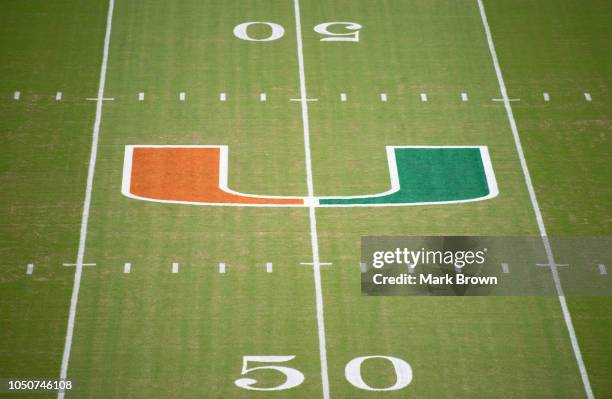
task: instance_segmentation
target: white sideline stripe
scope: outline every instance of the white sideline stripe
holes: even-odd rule
[[[602,275],[607,275],[607,270],[605,265],[603,264],[598,264],[599,273]]]
[[[510,270],[509,272],[509,265],[506,263],[501,263],[502,272],[505,274],[509,274]]]
[[[271,262],[267,262],[266,265],[266,272],[268,273],[272,273],[273,271],[273,264]]]
[[[13,98],[15,99],[13,100],[19,100],[21,95],[21,92],[19,91],[15,91],[14,94]]]
[[[380,96],[381,101],[383,102],[387,102],[388,100],[387,94],[385,93],[381,93]]]
[[[226,93],[222,93],[224,92],[220,93],[219,98],[220,101],[226,101],[227,97]]]
[[[57,92],[55,98],[56,101],[61,101],[63,95],[62,92]]]
[[[30,263],[28,264],[27,265],[26,274],[29,275],[33,274],[34,264]]]
[[[594,399],[594,395],[590,383],[588,375],[577,339],[570,313],[568,308],[550,244],[543,219],[536,196],[524,154],[520,138],[509,99],[490,30],[482,0],[477,0],[478,5],[487,40],[492,60],[496,74],[500,90],[504,100],[504,104],[520,162],[531,201],[548,261],[551,266],[551,271],[564,319],[566,325],[573,350],[581,376],[585,392],[588,399]]]
[[[585,100],[589,102],[593,101],[592,100],[592,97],[590,93],[586,92],[585,91],[584,96]]]
[[[367,267],[366,263],[362,262],[360,262],[360,269],[361,273],[366,273],[367,271]]]
[[[308,101],[305,72],[300,11],[299,0],[294,0],[294,5],[296,36],[297,52],[300,86],[301,108],[305,153],[310,225],[311,246],[313,261],[313,274],[315,289],[315,297],[318,334],[322,389],[322,393],[323,399],[330,399],[329,386],[329,381],[326,348],[326,341],[324,319],[324,309],[319,258],[318,237],[317,233],[315,199],[314,194],[312,173],[308,107]]]
[[[219,273],[223,273],[222,274],[226,272],[226,267],[225,263],[219,263]]]
[[[88,222],[92,191],[98,144],[102,113],[103,99],[105,84],[112,24],[113,11],[114,7],[114,0],[109,0],[108,13],[107,18],[102,61],[100,71],[100,75],[98,93],[98,100],[96,106],[95,121],[93,127],[91,152],[88,170],[85,198],[83,208],[77,257],[77,265],[75,269],[75,275],[70,304],[64,348],[61,365],[60,379],[66,379],[67,375],[73,337],[81,278],[83,269],[83,261],[85,254],[85,248]],[[59,391],[57,395],[58,399],[64,399],[64,391]]]
[[[346,93],[341,93],[340,96],[340,98],[342,102],[346,102],[347,101],[347,97]]]
[[[186,93],[184,92],[180,92],[179,95],[179,100],[181,101],[185,101],[186,97]]]
[[[124,272],[125,274],[129,274],[131,271],[131,263],[127,262],[124,265]]]
[[[428,100],[427,94],[425,93],[421,93],[420,96],[421,101],[423,102],[427,102]]]
[[[143,92],[139,92],[138,96],[138,100],[140,101],[144,101],[145,97],[145,93]]]
[[[267,94],[265,93],[260,93],[260,101],[263,102],[267,101]]]
[[[463,102],[467,102],[468,100],[468,94],[464,92],[465,93],[461,93],[461,98]]]
[[[179,263],[175,262],[173,262],[172,265],[172,273],[178,273],[179,269]]]
[[[549,93],[544,92],[543,95],[544,100],[545,102],[549,102],[550,101],[550,97]]]

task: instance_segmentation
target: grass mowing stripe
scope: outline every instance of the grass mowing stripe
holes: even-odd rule
[[[92,136],[91,154],[89,162],[86,189],[81,222],[79,244],[72,292],[63,354],[60,373],[60,379],[66,379],[67,375],[75,323],[80,285],[82,274],[90,206],[97,153],[99,134],[101,124],[102,108],[106,78],[106,73],[112,25],[112,21],[114,5],[114,0],[109,0],[106,29],[104,43],[102,62],[101,66],[95,117]],[[64,391],[58,391],[58,399],[64,398]]]
[[[300,98],[304,138],[307,184],[311,242],[313,262],[313,268],[316,296],[316,310],[319,342],[319,346],[321,369],[322,389],[323,399],[329,399],[330,395],[329,390],[329,380],[327,366],[326,341],[325,334],[323,301],[319,257],[319,253],[316,218],[315,202],[313,184],[311,158],[308,107],[302,38],[300,12],[299,0],[294,0],[294,5],[296,36],[297,51],[300,86]]]
[[[484,6],[482,0],[477,0],[480,13],[488,44],[504,105],[508,118],[524,177],[536,218],[542,240],[557,292],[559,301],[574,353],[581,376],[585,392],[589,399],[595,399],[590,383],[587,370],[583,360],[571,317],[565,298],[558,271],[547,234],[545,226],[527,165],[515,120],[495,48],[490,28],[488,23]]]

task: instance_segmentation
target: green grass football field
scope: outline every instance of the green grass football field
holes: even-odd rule
[[[319,398],[323,399],[466,398],[612,398],[612,300],[610,296],[368,297],[360,294],[361,236],[540,236],[543,228],[554,237],[607,237],[612,233],[612,3],[606,0],[210,0],[1,1],[0,7],[0,379],[70,379],[76,386],[65,398]],[[480,201],[405,206],[327,207],[312,203],[316,198],[357,196],[389,190],[386,146],[487,146],[500,194]],[[137,200],[122,194],[127,145],[228,146],[228,184],[236,193],[306,198],[303,206],[212,206]],[[1,398],[63,398],[56,391],[44,393],[0,393]],[[412,372],[400,371],[390,359],[400,359]],[[357,373],[344,370],[365,356]],[[237,25],[258,22],[241,31]]]

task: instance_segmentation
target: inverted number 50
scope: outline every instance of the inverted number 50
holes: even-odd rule
[[[395,357],[378,355],[371,356],[363,356],[355,358],[348,362],[345,368],[345,377],[350,384],[359,389],[370,391],[393,391],[402,389],[409,385],[412,380],[413,375],[412,370],[409,364],[403,360]],[[258,391],[276,391],[290,389],[298,386],[302,384],[305,378],[303,373],[294,368],[284,366],[272,365],[249,367],[249,362],[266,363],[285,363],[295,358],[295,356],[243,356],[242,376],[254,371],[259,370],[275,370],[286,376],[285,383],[277,386],[265,388],[253,386],[259,382],[252,378],[240,378],[235,381],[235,385],[244,389]],[[367,359],[384,359],[390,362],[393,367],[396,378],[396,382],[391,386],[380,388],[374,388],[368,385],[363,379],[361,373],[361,366]]]
[[[272,22],[259,22],[255,21],[242,23],[234,27],[233,33],[238,39],[249,41],[273,41],[279,39],[284,36],[285,29],[280,25]],[[359,32],[362,27],[360,24],[352,22],[328,22],[319,24],[314,27],[314,31],[326,37],[320,39],[320,41],[327,42],[359,42]],[[254,25],[264,25],[270,28],[270,32],[267,37],[255,38],[249,35],[248,28]],[[348,32],[342,33],[336,33],[329,31],[334,25],[341,26],[345,28]]]

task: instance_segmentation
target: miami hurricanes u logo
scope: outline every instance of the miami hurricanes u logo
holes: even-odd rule
[[[223,145],[127,145],[125,149],[122,192],[127,197],[142,200],[169,203],[216,206],[308,206],[308,197],[292,196],[270,196],[240,193],[228,188],[228,147]],[[335,197],[318,197],[314,199],[316,207],[377,206],[401,206],[456,203],[483,200],[495,197],[499,193],[487,146],[386,146],[391,188],[385,192],[366,195]]]

